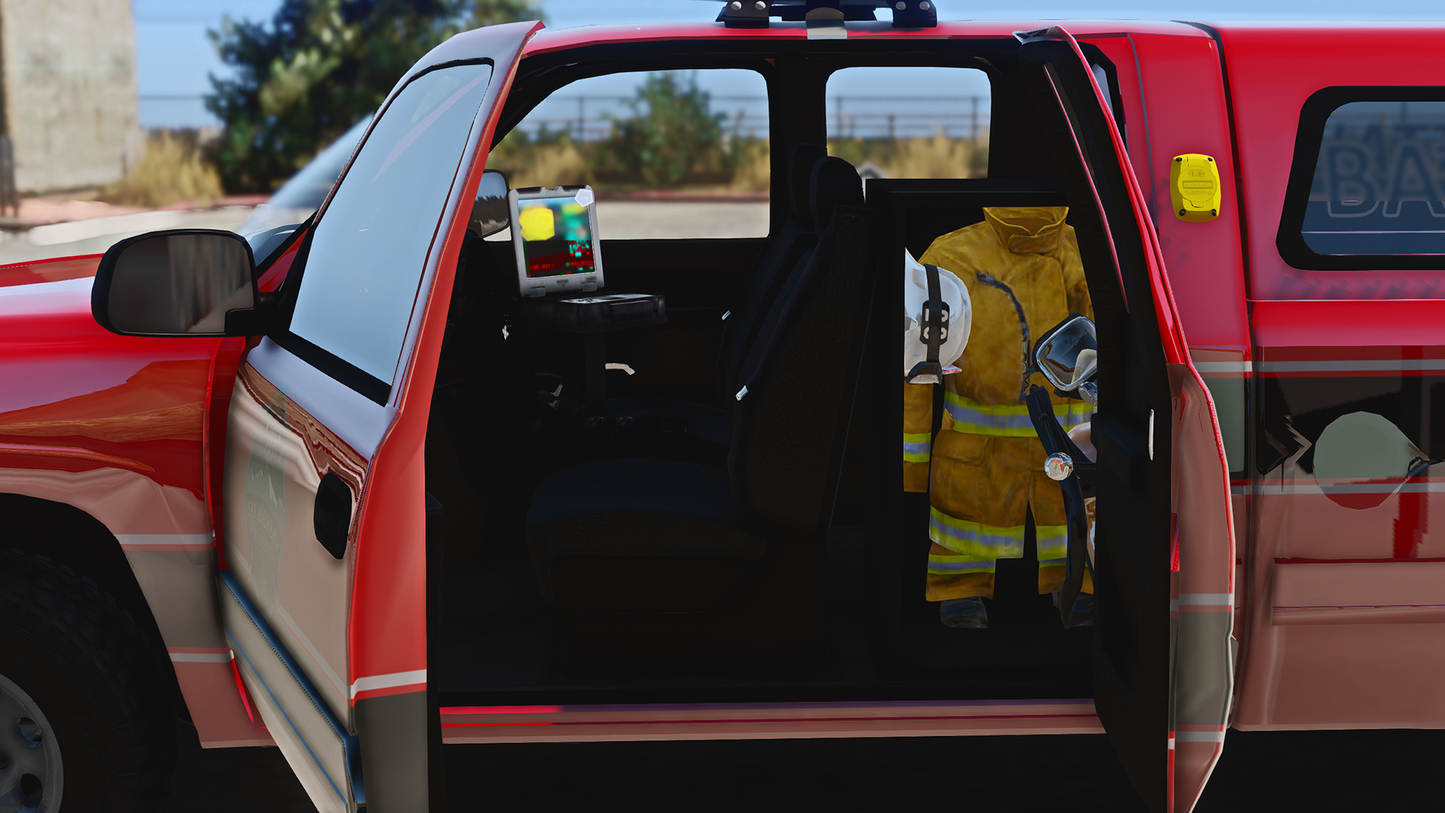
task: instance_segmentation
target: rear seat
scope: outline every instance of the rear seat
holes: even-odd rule
[[[823,582],[808,568],[828,529],[876,278],[884,264],[877,249],[882,237],[877,213],[859,207],[862,195],[856,172],[843,160],[830,158],[819,161],[811,176],[813,211],[823,229],[816,249],[779,290],[751,349],[739,366],[738,383],[749,391],[733,401],[729,472],[687,463],[636,458],[588,463],[558,471],[537,486],[527,515],[527,539],[543,595],[563,612],[589,614],[706,612],[726,607],[751,584],[765,583],[761,602],[797,602]]]
[[[822,231],[836,206],[862,207],[863,203],[861,180],[852,165],[841,159],[827,157],[820,148],[805,143],[795,147],[789,160],[793,202],[789,219],[781,226],[748,283],[747,290],[726,321],[718,363],[718,374],[722,397],[729,402],[736,397],[749,356],[767,342],[785,294],[795,286],[818,239],[814,230]],[[692,420],[698,439],[723,451],[732,441],[732,425],[729,410],[679,399],[638,397],[608,401],[609,416],[683,416]]]
[[[789,159],[789,187],[791,200],[789,214],[775,232],[757,263],[738,302],[728,311],[717,361],[719,387],[724,398],[730,398],[736,390],[735,383],[739,368],[757,338],[760,328],[786,280],[802,267],[801,257],[816,245],[817,238],[812,210],[811,183],[813,167],[826,155],[823,149],[811,144],[797,144],[791,152]],[[728,410],[681,399],[660,397],[633,397],[608,400],[606,407],[608,415],[614,417],[686,417],[692,421],[698,439],[713,446],[726,447],[730,441],[731,428]]]

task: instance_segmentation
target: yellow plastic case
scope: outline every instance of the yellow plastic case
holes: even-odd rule
[[[1185,154],[1174,157],[1171,163],[1170,182],[1171,199],[1176,216],[1184,221],[1197,222],[1210,221],[1218,217],[1221,203],[1221,188],[1218,166],[1212,157],[1204,154]]]

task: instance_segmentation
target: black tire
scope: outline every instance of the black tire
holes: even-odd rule
[[[176,760],[175,714],[162,664],[129,613],[91,581],[45,557],[11,549],[0,551],[0,673],[29,695],[48,721],[59,747],[63,773],[61,804],[67,813],[153,811],[162,808]]]

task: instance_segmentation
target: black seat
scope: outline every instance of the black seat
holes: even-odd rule
[[[817,235],[814,223],[811,180],[814,166],[827,155],[822,148],[811,144],[794,145],[789,157],[789,188],[791,200],[788,215],[775,231],[757,262],[739,299],[727,313],[717,364],[718,383],[724,398],[735,393],[738,373],[780,291],[790,276],[801,268],[801,257],[816,245]],[[728,411],[714,406],[673,398],[641,396],[608,400],[607,414],[614,417],[680,416],[692,420],[698,440],[725,448],[731,439],[731,423]]]
[[[852,205],[822,206],[835,195],[851,202],[861,199],[861,183],[852,167],[840,159],[824,159],[815,168],[812,179],[814,210],[824,231],[802,270],[782,287],[738,373],[739,393],[731,411],[733,430],[727,473],[695,464],[636,458],[598,462],[559,471],[538,484],[528,512],[527,539],[542,591],[563,613],[693,613],[721,609],[756,587],[750,605],[798,601],[822,589],[814,559],[829,523],[877,272],[884,262],[876,255],[877,213]]]

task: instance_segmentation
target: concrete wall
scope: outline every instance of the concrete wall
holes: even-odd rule
[[[43,192],[99,186],[119,179],[143,143],[138,122],[134,24],[129,0],[0,0],[0,80],[3,84],[4,127],[14,143],[17,188],[22,192]]]

